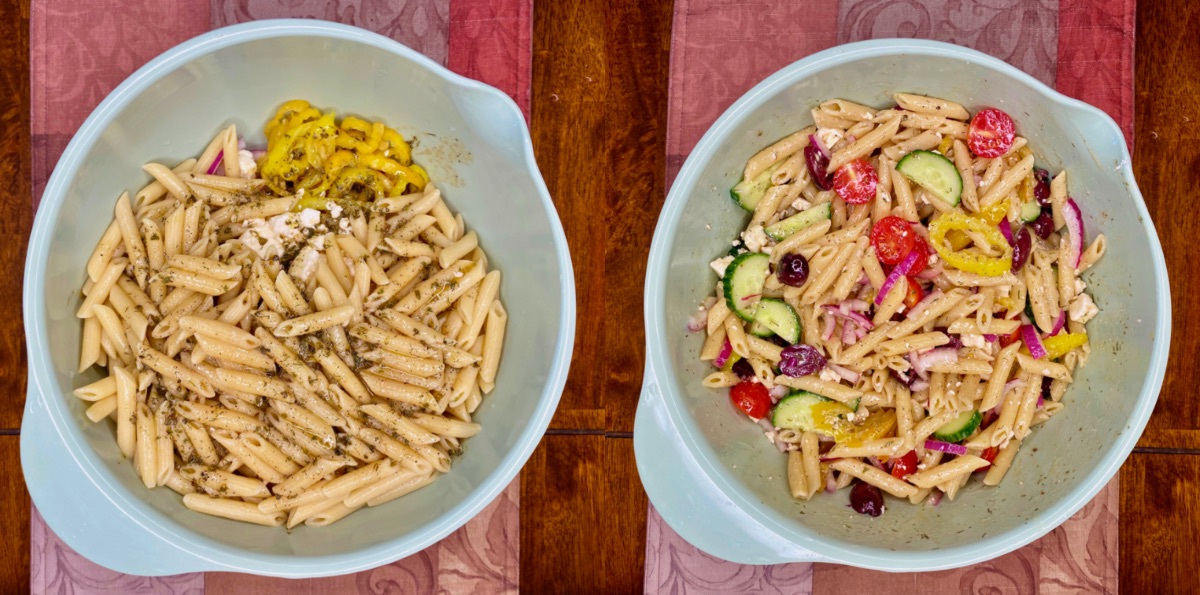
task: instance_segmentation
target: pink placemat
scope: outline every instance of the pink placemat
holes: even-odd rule
[[[748,89],[774,71],[808,55],[840,43],[887,37],[926,38],[961,44],[997,56],[1063,92],[1107,111],[1121,126],[1132,148],[1135,0],[853,0],[816,0],[802,3],[750,0],[734,3],[719,0],[675,0],[670,72],[666,178],[671,182],[696,143],[715,119]],[[1116,593],[1118,580],[1118,482],[1115,478],[1092,502],[1059,528],[1024,548],[987,563],[951,571],[897,576],[839,565],[802,563],[772,566],[744,566],[715,559],[694,548],[670,529],[651,506],[648,519],[645,591],[652,593],[895,593],[982,593]]]
[[[495,86],[514,98],[528,119],[532,63],[532,0],[181,0],[174,2],[155,0],[34,0],[31,7],[31,70],[33,203],[36,208],[50,173],[75,131],[107,93],[141,65],[178,43],[217,27],[266,18],[316,18],[356,25],[395,39],[464,75]],[[373,570],[335,578],[292,581],[228,573],[192,574],[158,578],[135,577],[109,571],[82,558],[49,530],[35,509],[31,513],[31,592],[86,594],[257,594],[510,593],[518,590],[519,564],[519,478],[483,512],[457,532],[419,554]]]

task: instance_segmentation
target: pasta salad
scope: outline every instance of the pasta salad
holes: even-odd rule
[[[199,156],[172,167],[154,162],[143,167],[155,179],[131,198],[127,192],[116,201],[115,216],[88,260],[78,315],[83,324],[79,372],[98,365],[107,375],[73,392],[89,404],[86,414],[93,423],[113,419],[117,445],[147,488],[164,486],[180,494],[189,510],[267,526],[326,526],[363,507],[383,504],[431,484],[463,450],[464,440],[482,430],[471,416],[495,383],[508,316],[499,299],[500,271],[492,270],[475,234],[447,205],[424,169],[412,161],[410,143],[385,124],[321,111],[302,99],[285,102],[266,126],[266,150],[248,151],[233,125],[220,132]]]
[[[1034,152],[1009,115],[992,107],[972,114],[957,102],[898,92],[893,107],[878,110],[841,99],[826,100],[811,111],[814,125],[787,136],[751,157],[730,196],[751,215],[732,250],[710,263],[720,280],[688,327],[707,334],[699,357],[717,368],[703,379],[705,387],[728,387],[735,407],[762,426],[766,436],[786,458],[788,485],[794,499],[851,487],[850,502],[855,511],[876,517],[884,511],[884,493],[917,504],[955,498],[974,475],[986,486],[999,485],[1031,430],[1064,409],[1063,395],[1090,352],[1085,324],[1099,313],[1081,277],[1106,251],[1103,234],[1087,245],[1081,210],[1067,192],[1067,172],[1051,173],[1035,166]]]

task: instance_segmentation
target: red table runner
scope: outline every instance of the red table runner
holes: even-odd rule
[[[532,67],[532,0],[238,0],[182,0],[177,2],[101,0],[34,0],[31,7],[31,70],[33,202],[35,209],[52,169],[75,131],[107,93],[141,65],[178,43],[218,27],[266,18],[319,18],[363,27],[404,43],[457,72],[499,88],[512,96],[528,118]],[[439,543],[401,561],[361,573],[330,578],[293,581],[230,573],[200,573],[154,578],[139,577],[113,572],[88,561],[60,541],[33,509],[31,516],[31,592],[89,594],[244,594],[459,593],[512,593],[518,590],[519,562],[519,478],[476,518]]]
[[[986,0],[817,0],[806,2],[675,0],[670,76],[667,148],[667,180],[672,181],[695,144],[716,118],[747,90],[773,72],[808,55],[841,43],[886,37],[927,38],[964,45],[997,56],[1063,92],[1107,111],[1121,126],[1132,148],[1135,0]],[[1063,525],[1036,542],[990,562],[956,570],[895,576],[841,565],[800,563],[772,566],[743,566],[705,555],[674,533],[651,506],[648,520],[645,589],[647,593],[924,593],[928,592],[1063,593],[1068,592],[1113,593],[1117,592],[1119,486],[1115,478],[1094,500]]]

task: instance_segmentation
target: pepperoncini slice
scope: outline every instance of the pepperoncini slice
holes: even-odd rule
[[[1059,334],[1042,340],[1043,345],[1047,353],[1046,359],[1058,359],[1072,350],[1088,343],[1088,336],[1084,333],[1061,333]]]
[[[988,276],[999,276],[1012,270],[1012,250],[997,227],[982,218],[968,216],[958,211],[951,211],[942,214],[934,219],[929,226],[930,240],[932,245],[942,259],[951,266],[965,272]],[[953,245],[947,238],[947,234],[954,230],[973,233],[976,237],[984,239],[992,246],[1002,248],[1003,254],[998,257],[987,255],[978,248],[955,249]]]
[[[1002,199],[993,203],[976,214],[975,217],[985,221],[992,226],[997,226],[1006,216],[1009,210],[1011,201],[1008,199]]]
[[[947,156],[950,150],[953,145],[953,137],[949,136],[945,136],[937,148],[937,152],[941,153],[943,156]]]

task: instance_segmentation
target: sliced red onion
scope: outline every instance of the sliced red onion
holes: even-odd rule
[[[925,269],[916,275],[916,278],[924,280],[931,280],[936,278],[943,273],[943,268],[940,266]]]
[[[859,279],[856,283],[856,285],[865,285],[869,283],[870,279],[868,275],[865,272]]]
[[[208,167],[207,174],[209,175],[215,175],[218,169],[223,163],[223,149],[218,152],[218,153],[212,164]]]
[[[816,134],[810,134],[809,139],[811,144],[817,147],[817,148],[826,159],[831,158],[831,154],[820,139]]]
[[[882,462],[878,458],[874,456],[869,456],[867,460],[869,464],[878,469],[885,471],[887,470]]]
[[[1044,404],[1044,398],[1039,394],[1037,401],[1037,408],[1039,409],[1043,408]]]
[[[906,314],[906,318],[913,318],[917,317],[932,303],[943,296],[943,294],[940,289],[935,289],[919,302]]]
[[[843,322],[841,338],[842,342],[847,345],[852,345],[857,342],[857,338],[854,332],[854,325],[848,322]]]
[[[770,397],[775,401],[776,401],[787,395],[791,390],[786,386],[777,384],[768,391]]]
[[[842,457],[827,457],[823,456],[819,458],[819,462],[824,463],[830,463],[842,460]]]
[[[913,381],[910,390],[914,392],[919,392],[928,389],[931,384],[927,381],[922,379],[918,379]]]
[[[1030,353],[1030,355],[1036,359],[1042,359],[1048,354],[1035,328],[1032,324],[1024,324],[1021,328],[1021,332],[1024,342]]]
[[[775,433],[775,428],[772,424],[770,420],[766,418],[762,418],[757,420],[757,424],[761,427],[767,432]]]
[[[998,336],[994,334],[985,334],[983,335],[986,341],[991,342],[997,342],[998,340]]]
[[[732,352],[732,347],[730,341],[726,339],[722,348],[717,357],[713,361],[713,365],[718,368],[723,368],[728,361]]]
[[[959,456],[965,455],[969,452],[966,446],[959,444],[954,444],[937,440],[927,439],[923,446],[928,450],[938,451]]]
[[[1060,310],[1059,316],[1054,324],[1049,336],[1054,336],[1060,333],[1065,325],[1067,319],[1066,312]]]
[[[918,256],[924,251],[916,250],[911,250],[902,262],[896,266],[887,277],[876,296],[874,301],[876,305],[881,305],[887,295],[899,278],[908,274],[916,263]]]
[[[1015,246],[1016,241],[1012,232],[1011,225],[1007,218],[1003,218],[998,225],[1000,231],[1010,246]]]
[[[837,486],[837,482],[832,470],[826,473],[826,483],[825,488],[826,492],[831,494],[836,492]]]
[[[849,299],[842,302],[842,305],[844,305],[854,312],[864,312],[868,310],[870,306],[865,300],[857,299]]]
[[[1006,395],[1010,391],[1016,388],[1024,386],[1025,382],[1019,379],[1014,379],[1005,384],[1004,389],[1003,387],[1002,395]]]
[[[835,317],[850,321],[868,330],[874,329],[874,324],[862,314],[851,309],[848,299],[839,305],[826,304],[824,307],[828,313]]]
[[[788,448],[788,444],[780,440],[774,440],[774,444],[778,452],[782,453],[786,453]]]
[[[931,507],[937,507],[940,503],[942,501],[943,493],[939,490],[935,488],[932,491],[929,496],[928,502]]]
[[[836,320],[835,320],[834,316],[827,314],[825,318],[825,326],[822,335],[822,340],[827,341],[831,339],[834,333]]]
[[[844,367],[833,364],[827,364],[829,368],[839,376],[851,383],[857,383],[861,377],[860,374]]]
[[[707,311],[702,310],[694,313],[688,317],[687,328],[689,332],[696,332],[707,329]]]
[[[925,372],[932,366],[942,364],[952,364],[958,362],[958,353],[957,349],[950,347],[942,347],[933,349],[926,353],[917,357],[913,365],[916,372],[923,377]]]
[[[1068,255],[1069,261],[1073,261],[1076,268],[1080,265],[1082,254],[1084,250],[1085,236],[1084,224],[1080,210],[1073,199],[1068,199],[1063,210],[1063,216],[1069,234]]]

